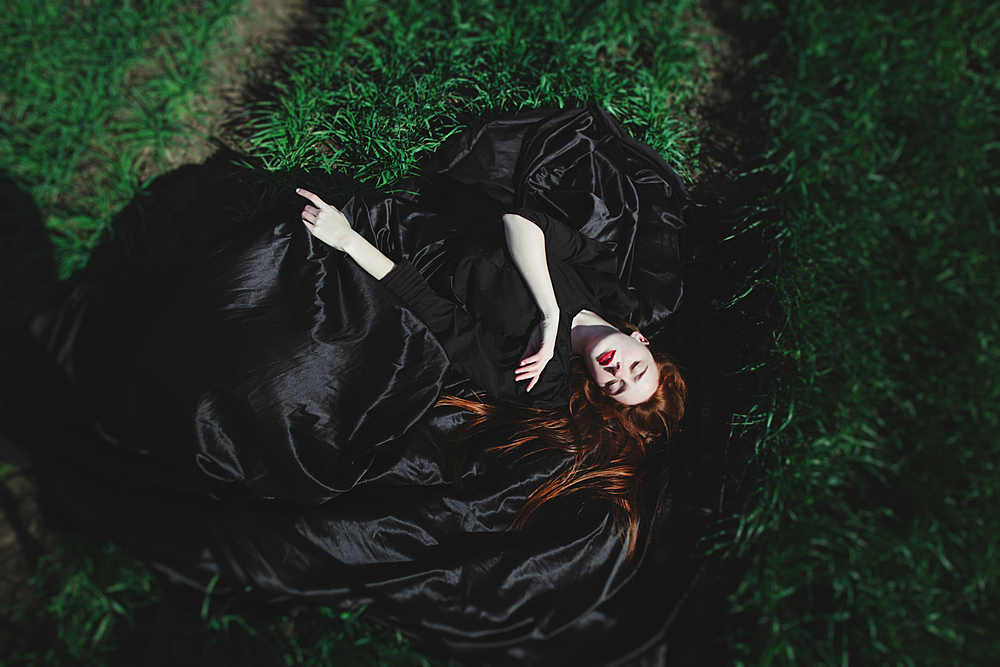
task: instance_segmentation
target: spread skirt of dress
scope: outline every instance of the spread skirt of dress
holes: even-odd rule
[[[293,215],[234,238],[168,281],[152,272],[77,284],[67,299],[35,316],[12,373],[16,433],[31,444],[64,509],[74,520],[137,549],[171,580],[202,589],[218,574],[217,591],[251,588],[267,601],[355,608],[469,664],[619,664],[636,658],[653,665],[662,654],[662,637],[698,572],[686,531],[678,527],[679,490],[643,535],[635,558],[628,563],[602,501],[578,497],[561,498],[535,514],[522,531],[506,530],[526,496],[565,462],[559,456],[539,455],[516,463],[472,455],[461,492],[450,483],[448,434],[464,419],[459,411],[433,407],[439,394],[465,391],[436,340],[399,299],[341,254],[317,242]],[[390,257],[409,259],[434,286],[446,287],[465,238],[496,235],[498,207],[528,206],[563,221],[614,248],[621,280],[640,304],[631,319],[657,344],[672,352],[682,294],[680,241],[693,209],[677,176],[655,151],[631,138],[609,114],[593,107],[532,111],[474,125],[448,141],[413,177],[384,192],[334,203]]]

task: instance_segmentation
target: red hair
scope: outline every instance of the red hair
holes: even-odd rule
[[[534,511],[550,500],[579,491],[587,491],[610,501],[613,524],[624,543],[629,559],[633,555],[641,526],[649,520],[659,504],[668,476],[667,448],[684,413],[686,387],[676,363],[669,355],[650,349],[659,370],[659,383],[652,396],[645,402],[631,406],[623,404],[606,395],[593,380],[578,357],[571,358],[569,399],[566,407],[544,410],[495,401],[484,402],[443,395],[438,405],[455,406],[474,413],[456,432],[452,461],[455,482],[459,487],[469,439],[495,426],[514,433],[510,441],[487,448],[488,452],[511,454],[554,449],[573,457],[570,466],[532,492],[510,526],[519,529]],[[619,327],[634,330],[632,325]]]

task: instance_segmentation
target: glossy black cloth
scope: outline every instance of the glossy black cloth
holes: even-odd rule
[[[440,391],[467,392],[467,382],[450,369],[441,345],[401,299],[346,258],[311,238],[295,217],[234,240],[196,262],[181,280],[143,271],[99,284],[80,284],[60,306],[37,315],[11,378],[18,396],[13,411],[19,436],[31,440],[69,515],[138,549],[170,578],[202,589],[218,573],[221,591],[249,585],[266,600],[357,608],[471,664],[615,664],[644,653],[654,665],[660,658],[656,648],[699,568],[686,560],[689,539],[670,536],[671,510],[658,517],[659,531],[642,533],[638,555],[628,564],[603,502],[573,496],[545,506],[522,531],[506,531],[525,497],[566,462],[557,455],[539,455],[517,463],[480,457],[470,463],[463,492],[449,484],[447,435],[464,419],[456,410],[431,408]],[[499,211],[527,207],[567,223],[612,250],[622,283],[636,305],[632,318],[654,342],[671,349],[671,316],[682,300],[679,237],[691,210],[679,179],[654,151],[629,137],[607,113],[590,105],[580,109],[534,111],[479,124],[456,136],[393,192],[353,198],[342,206],[352,223],[394,259],[411,262],[439,294],[451,293],[472,246],[496,244]]]

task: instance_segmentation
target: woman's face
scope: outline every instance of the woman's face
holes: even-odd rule
[[[598,340],[584,357],[587,370],[603,392],[625,405],[636,405],[649,399],[655,391],[659,381],[659,370],[648,347],[648,342],[638,331],[628,335],[618,331]]]

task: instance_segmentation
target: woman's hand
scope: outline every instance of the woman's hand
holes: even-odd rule
[[[545,251],[545,237],[541,229],[534,223],[518,214],[506,213],[502,217],[508,249],[513,260],[542,314],[542,319],[530,335],[528,346],[515,373],[515,381],[529,380],[526,391],[530,392],[537,382],[544,368],[554,353],[560,311],[551,281]]]
[[[309,231],[318,239],[338,250],[346,252],[346,247],[357,235],[351,227],[345,216],[337,209],[329,205],[318,196],[301,188],[297,188],[296,193],[311,201],[313,205],[306,205],[301,214],[301,218]]]
[[[301,217],[308,230],[317,238],[336,249],[346,253],[350,257],[363,269],[377,280],[381,280],[395,267],[394,262],[387,257],[363,237],[352,229],[345,216],[337,209],[327,204],[319,196],[298,187],[295,192],[312,202],[314,206],[306,205],[302,212]]]
[[[543,370],[554,354],[558,323],[558,314],[543,318],[530,334],[527,348],[520,361],[520,365],[515,371],[515,381],[530,380],[525,391],[530,392],[537,382]]]

